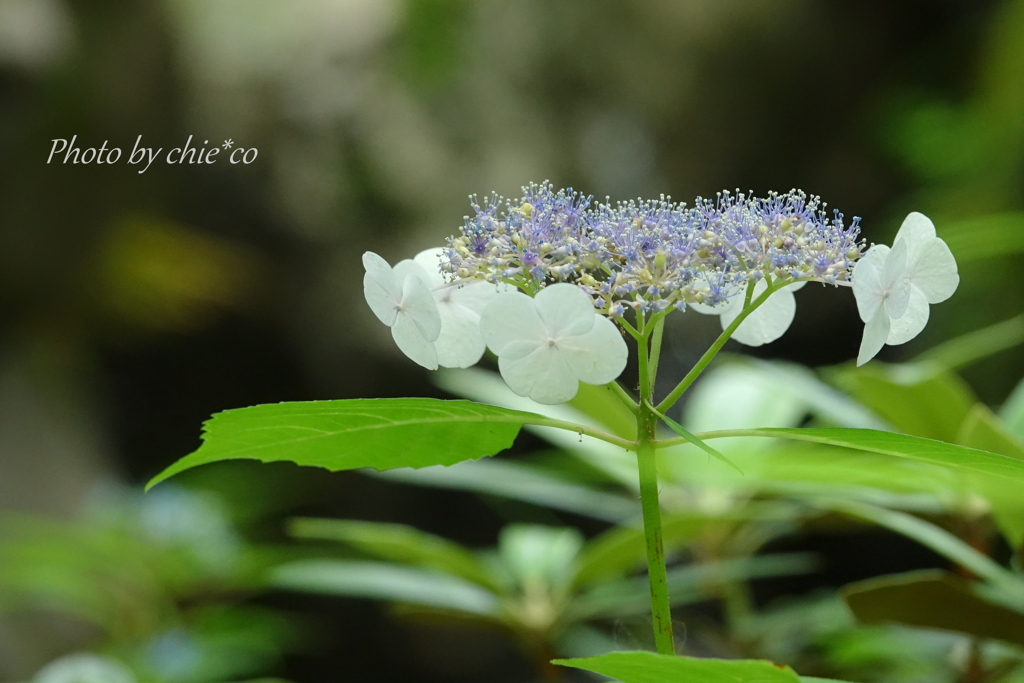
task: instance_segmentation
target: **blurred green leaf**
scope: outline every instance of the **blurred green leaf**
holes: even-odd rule
[[[499,374],[477,368],[461,369],[443,369],[433,374],[434,381],[438,386],[449,393],[485,403],[511,409],[535,412],[550,418],[567,421],[603,430],[611,427],[603,424],[601,420],[588,415],[570,404],[540,405],[511,391]],[[635,456],[612,444],[550,427],[528,425],[526,429],[585,462],[628,489],[638,490],[638,479]]]
[[[876,362],[860,368],[844,366],[830,370],[826,374],[832,381],[862,404],[886,420],[898,431],[910,435],[950,442],[955,442],[961,424],[977,400],[972,391],[960,377],[938,366],[922,364],[888,365]]]
[[[698,437],[687,430],[681,425],[670,418],[662,414],[647,404],[656,415],[674,432],[683,438],[689,443],[695,446],[707,454],[731,467],[742,475],[744,471],[723,454],[708,445]]]
[[[587,543],[579,555],[575,585],[582,586],[624,576],[642,564],[645,558],[646,538],[642,528],[619,526],[605,532]],[[753,508],[719,515],[712,515],[697,513],[664,513],[662,521],[663,541],[667,549],[690,542],[711,526],[734,523],[740,520],[750,520],[767,511],[755,505]],[[769,512],[773,517],[777,513],[778,507]]]
[[[499,538],[498,551],[503,564],[520,585],[543,583],[548,586],[558,588],[565,586],[574,574],[577,554],[583,545],[583,539],[580,533],[574,529],[535,525],[514,524],[504,527]]]
[[[701,659],[689,657],[664,655],[638,651],[634,652],[615,652],[591,658],[553,660],[554,664],[586,670],[616,679],[624,683],[679,683],[683,681],[697,683],[799,683],[800,679],[789,667],[762,660],[735,660]]]
[[[612,433],[631,440],[636,439],[636,417],[624,403],[605,385],[593,385],[581,382],[576,395],[568,404],[599,424]]]
[[[254,459],[264,462],[287,461],[302,465],[318,466],[333,471],[370,467],[380,469],[445,465],[492,455],[509,447],[523,424],[544,419],[534,414],[465,401],[446,401],[422,398],[364,399],[267,404],[218,413],[204,424],[203,444],[197,451],[179,460],[151,480],[147,489],[176,474],[196,466],[230,459]]]
[[[501,585],[472,552],[451,541],[404,525],[345,520],[299,518],[292,521],[289,527],[291,535],[297,538],[327,540],[341,542],[383,559],[420,568],[439,571],[459,577],[493,590],[501,590]]]
[[[1006,569],[987,556],[979,552],[963,541],[938,526],[908,514],[851,501],[821,501],[821,504],[837,511],[872,522],[916,541],[969,570],[1004,593],[1007,599],[1018,605],[1024,605],[1024,578]]]
[[[1024,461],[1024,446],[1017,437],[1007,432],[998,418],[985,405],[978,403],[972,410],[961,427],[958,443],[993,452]],[[986,479],[978,482],[975,488],[985,498],[989,501],[993,518],[1013,547],[1020,547],[1024,542],[1024,498],[1021,494],[1019,486],[1008,482]]]
[[[768,428],[762,429],[728,430],[698,434],[702,439],[743,436],[789,439],[849,448],[857,450],[890,455],[930,464],[943,466],[958,471],[998,477],[1017,482],[1024,481],[1024,462],[1005,456],[934,440],[901,434],[861,429],[815,428],[801,429]]]
[[[1019,438],[1024,439],[1024,380],[1021,380],[1017,385],[1003,405],[999,412],[999,415],[1003,422],[1007,430]]]
[[[452,576],[385,563],[332,560],[305,560],[282,565],[272,570],[271,583],[278,588],[313,593],[411,603],[491,617],[498,615],[499,605],[494,594],[466,580]]]
[[[748,581],[759,578],[809,573],[819,569],[818,558],[811,553],[785,553],[753,556],[705,563],[696,563],[670,569],[667,573],[668,592],[672,604],[676,606],[705,600],[715,595],[718,588],[727,583]],[[650,588],[646,576],[615,581],[599,583],[573,600],[569,616],[574,619],[617,617],[650,613]]]
[[[916,627],[944,629],[1024,645],[1024,613],[990,601],[979,595],[971,583],[948,572],[937,570],[927,570],[874,578],[845,586],[842,590],[844,600],[861,623],[868,625],[895,623]]]
[[[521,463],[502,460],[482,460],[462,463],[447,467],[429,467],[415,470],[402,468],[383,472],[367,472],[372,476],[387,480],[416,485],[469,491],[519,500],[616,523],[639,516],[641,510],[637,500],[560,480],[545,473],[538,469]]]
[[[1014,317],[971,332],[939,344],[918,356],[916,363],[933,363],[950,370],[963,368],[979,360],[1024,343],[1024,315],[1019,315]]]
[[[1024,213],[1019,211],[976,217],[942,225],[938,234],[948,245],[958,262],[965,262],[1000,256],[1010,256],[1024,252]]]

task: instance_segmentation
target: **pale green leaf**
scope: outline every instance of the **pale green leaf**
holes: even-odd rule
[[[456,577],[385,563],[332,560],[303,560],[279,566],[272,571],[270,581],[275,587],[298,591],[348,597],[365,598],[422,605],[441,609],[458,611],[474,615],[493,617],[498,614],[499,606],[495,595],[477,585]]]
[[[617,494],[604,492],[558,479],[523,463],[498,460],[481,460],[461,463],[448,467],[429,467],[417,470],[399,469],[369,474],[386,480],[422,486],[469,491],[518,500],[616,523],[638,516],[641,512],[638,501]]]
[[[450,574],[497,591],[501,589],[500,583],[472,552],[454,542],[405,525],[346,520],[299,518],[292,521],[289,527],[290,534],[297,538],[337,541],[389,561]]]
[[[817,443],[898,457],[924,463],[946,467],[956,471],[1003,478],[1010,481],[1024,482],[1024,461],[997,454],[934,440],[901,434],[862,429],[820,428],[797,429],[781,428],[727,430],[697,434],[704,440],[737,436],[774,438]],[[678,444],[683,439],[675,439],[662,443],[666,446]]]

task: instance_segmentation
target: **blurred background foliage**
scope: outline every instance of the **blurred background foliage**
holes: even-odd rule
[[[438,243],[457,229],[471,193],[515,193],[526,181],[547,179],[601,197],[669,194],[682,201],[734,186],[760,193],[799,187],[862,219],[867,240],[888,241],[911,208],[931,215],[961,265],[962,286],[918,339],[859,372],[841,364],[855,355],[861,329],[851,293],[804,288],[795,325],[784,338],[746,358],[723,360],[676,416],[693,429],[816,423],[882,427],[1019,455],[1024,431],[1024,390],[1011,394],[1024,372],[1024,287],[1016,269],[1024,244],[1024,1],[776,1],[302,0],[0,1],[0,680],[67,681],[73,667],[105,667],[108,680],[227,681],[274,675],[298,681],[529,681],[558,675],[540,663],[546,657],[645,646],[638,563],[629,539],[634,510],[627,463],[589,447],[526,435],[508,456],[471,468],[383,476],[331,475],[284,466],[212,466],[182,479],[184,488],[138,496],[138,484],[197,445],[201,420],[224,408],[296,399],[462,394],[499,402],[491,376],[429,375],[402,358],[362,303],[358,255],[371,248],[393,261]],[[862,582],[916,569],[934,572],[896,581],[1014,631],[1021,607],[1012,596],[1023,531],[1016,493],[881,459],[867,467],[840,451],[729,449],[744,478],[690,453],[666,457],[666,507],[678,522],[675,598],[690,654],[776,657],[804,673],[870,681],[1013,681],[1022,643],[999,631],[934,630],[935,615],[877,614],[869,598],[893,587]],[[179,147],[189,135],[260,149],[253,165],[129,167],[44,164],[53,137],[90,145]],[[690,366],[718,332],[714,318],[672,317],[660,372],[674,378]],[[977,597],[969,579],[980,576],[1004,593]],[[603,399],[572,408],[594,416]]]

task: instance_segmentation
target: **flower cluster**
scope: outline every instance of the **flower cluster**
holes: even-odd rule
[[[847,227],[840,212],[828,218],[819,199],[796,191],[761,199],[738,193],[721,192],[715,200],[699,199],[691,209],[668,198],[591,206],[592,199],[544,184],[525,187],[522,199],[506,202],[493,195],[482,205],[474,200],[475,216],[467,217],[461,235],[451,238],[442,270],[451,278],[509,282],[532,293],[556,281],[580,285],[591,297],[600,312],[612,318],[621,317],[628,308],[655,313],[696,303],[715,307],[746,291],[747,285],[768,278],[784,281],[815,280],[832,284],[848,280],[854,262],[860,255],[857,217]]]
[[[949,297],[957,285],[955,261],[929,221],[919,213],[908,217],[892,249],[877,244],[862,258],[858,217],[846,225],[842,213],[827,214],[821,199],[796,191],[759,198],[740,192],[721,192],[713,199],[698,198],[692,208],[665,198],[610,204],[544,183],[523,188],[523,197],[508,202],[493,194],[484,201],[472,200],[474,213],[445,247],[426,251],[393,267],[373,253],[364,254],[366,298],[377,317],[391,328],[396,342],[409,357],[425,367],[466,367],[477,362],[487,347],[498,355],[501,373],[514,391],[546,403],[563,402],[575,395],[579,381],[599,384],[614,380],[626,365],[627,349],[613,322],[631,330],[626,313],[646,317],[691,308],[700,313],[719,315],[723,329],[731,328],[732,339],[754,346],[772,342],[787,330],[796,313],[795,291],[809,281],[853,287],[866,329],[859,362],[874,356],[883,344],[900,344],[916,336],[927,321],[928,305]]]

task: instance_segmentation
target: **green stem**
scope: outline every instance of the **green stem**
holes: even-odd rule
[[[658,367],[660,359],[661,348],[664,330],[664,320],[665,314],[662,314],[655,319],[651,341],[651,346],[649,366],[649,370],[651,377],[651,384],[654,384],[657,377]]]
[[[530,419],[524,420],[519,416],[503,420],[494,420],[504,422],[520,422],[524,424],[556,428],[592,437],[632,451],[636,450],[638,446],[637,442],[610,434],[606,432],[568,421],[532,414],[528,414]]]
[[[767,289],[749,305],[745,307],[732,323],[724,329],[713,345],[707,350],[697,363],[663,401],[656,406],[657,412],[666,413],[675,403],[710,363],[740,325],[750,314],[766,301],[776,288],[770,285]]]
[[[615,380],[614,380],[606,385],[611,392],[621,400],[632,413],[637,414],[639,409],[638,405],[620,384]]]
[[[640,382],[640,403],[637,419],[638,447],[637,451],[640,489],[646,546],[654,634],[657,653],[675,655],[670,604],[667,583],[667,576],[661,520],[656,462],[656,450],[654,443],[658,418],[649,406],[653,394],[654,382],[648,348],[649,332],[638,340],[638,358]],[[638,326],[642,330],[642,317]]]

